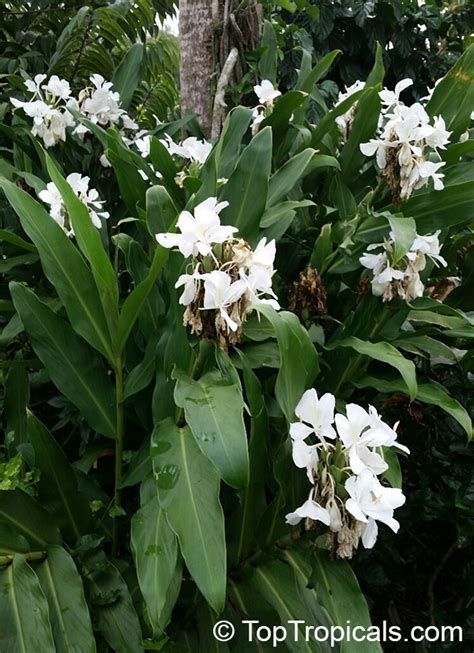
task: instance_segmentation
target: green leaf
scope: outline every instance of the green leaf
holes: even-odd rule
[[[34,568],[49,606],[49,612],[55,646],[57,653],[69,653],[73,651],[81,651],[81,653],[95,653],[96,648],[89,611],[85,599],[82,581],[72,558],[61,546],[50,546],[47,550],[47,558]]]
[[[56,290],[66,309],[68,316],[75,331],[95,348],[106,356],[110,360],[114,359],[111,350],[107,323],[93,276],[77,250],[61,228],[31,196],[0,177],[0,186],[4,191],[8,200],[17,213],[24,230],[37,247],[46,276]]]
[[[54,517],[63,534],[74,544],[80,536],[93,531],[92,518],[87,498],[83,493],[78,491],[77,481],[72,467],[70,466],[62,449],[45,426],[28,411],[27,426],[29,440],[35,452],[35,466],[39,468],[41,473],[38,485],[39,495],[43,506],[47,508]]]
[[[3,410],[4,408],[5,432],[13,435],[13,445],[17,446],[27,441],[26,424],[26,410],[30,397],[28,374],[24,368],[14,368],[9,371],[5,385]]]
[[[69,325],[38,299],[34,293],[18,283],[10,283],[10,290],[16,309],[20,315],[34,350],[47,369],[53,381],[65,396],[78,407],[84,417],[94,429],[109,437],[115,437],[114,394],[113,387],[101,362],[88,347],[74,332]]]
[[[25,553],[30,552],[31,548],[25,537],[15,530],[10,524],[0,521],[0,555],[11,555],[17,553]]]
[[[271,114],[260,124],[260,131],[269,125],[272,128],[274,141],[279,142],[287,131],[290,125],[290,119],[293,113],[306,102],[308,98],[308,94],[297,90],[293,90],[287,92],[276,101]]]
[[[31,568],[21,555],[16,555],[12,563],[0,571],[0,592],[2,607],[0,611],[0,650],[10,653],[24,653],[35,650],[45,653],[55,653],[56,651],[50,624],[48,605],[35,572]]]
[[[247,556],[255,539],[255,526],[266,509],[265,482],[266,474],[269,464],[268,448],[269,432],[268,416],[265,404],[262,388],[257,376],[252,370],[247,357],[240,349],[235,349],[243,370],[246,400],[249,409],[251,426],[250,430],[249,445],[250,473],[248,486],[241,492],[239,505],[231,520],[231,536],[229,540],[229,553],[236,562]]]
[[[79,247],[89,261],[96,286],[100,296],[105,316],[108,324],[110,337],[113,338],[117,326],[118,314],[118,289],[114,271],[111,263],[104,249],[98,229],[93,225],[87,207],[77,196],[61,174],[52,158],[45,152],[47,168],[53,182],[59,190],[64,201]]]
[[[387,364],[397,369],[405,382],[409,395],[412,400],[417,396],[417,390],[416,369],[414,363],[406,358],[392,345],[386,342],[381,342],[373,343],[352,336],[332,344],[327,348],[332,349],[340,347],[349,347],[361,354],[369,357],[373,359]]]
[[[125,399],[136,394],[146,388],[151,382],[154,376],[156,367],[156,351],[158,339],[158,335],[148,341],[143,360],[135,367],[131,371],[126,377],[124,389],[124,397]]]
[[[334,126],[336,118],[346,113],[367,91],[362,89],[349,97],[336,106],[334,109],[325,114],[313,131],[310,145],[317,149],[320,145],[327,132]]]
[[[153,186],[146,192],[146,205],[147,223],[148,229],[153,238],[158,233],[169,232],[177,218],[178,211],[172,199],[164,186]]]
[[[411,247],[416,237],[416,222],[411,218],[401,218],[390,215],[387,218],[390,224],[391,229],[394,235],[395,245],[392,261],[392,265],[395,266],[405,255]]]
[[[120,194],[130,214],[135,217],[139,217],[138,208],[145,209],[145,195],[149,184],[139,175],[135,154],[123,145],[118,134],[110,130],[107,133],[107,157],[114,169],[120,190]],[[142,157],[137,157],[143,160]]]
[[[324,76],[331,66],[337,56],[343,53],[341,50],[333,50],[322,57],[309,73],[296,86],[297,89],[305,92],[310,93],[314,85]]]
[[[458,141],[459,137],[470,125],[472,108],[474,104],[474,44],[469,46],[463,54],[436,87],[426,109],[430,116],[442,115],[446,122],[446,128],[453,133],[451,137],[452,142]]]
[[[285,221],[285,217],[291,214],[292,219],[296,213],[295,209],[308,207],[309,206],[315,206],[314,202],[307,200],[289,200],[287,201],[280,202],[276,205],[267,207],[262,217],[260,224],[260,228],[267,229],[274,225],[278,225]]]
[[[416,399],[423,403],[436,406],[443,410],[454,418],[461,426],[465,431],[470,440],[473,433],[472,421],[466,409],[455,399],[448,394],[444,387],[432,381],[432,382],[419,384]],[[404,385],[395,380],[379,379],[369,376],[365,376],[353,384],[360,388],[369,387],[375,387],[379,392],[390,393],[399,392],[407,394]]]
[[[369,141],[376,133],[381,104],[377,89],[368,89],[366,93],[360,98],[356,108],[347,143],[344,146],[339,159],[342,170],[342,179],[347,183],[355,180],[359,175],[361,167],[365,159],[365,157],[360,150],[360,144]]]
[[[140,588],[146,604],[147,612],[155,637],[165,628],[169,620],[181,585],[182,565],[178,555],[178,544],[176,536],[169,526],[163,509],[155,496],[149,501],[133,516],[131,524],[131,544]]]
[[[385,75],[385,71],[383,61],[383,49],[380,43],[377,41],[375,61],[374,65],[368,76],[366,80],[366,87],[375,86],[382,83]]]
[[[239,235],[254,244],[258,236],[260,220],[265,208],[267,196],[268,182],[271,170],[272,146],[272,131],[267,128],[259,132],[245,149],[240,157],[236,167],[226,184],[222,188],[219,201],[229,201],[229,207],[225,208],[220,215],[222,223],[236,226],[239,230]],[[258,194],[254,191],[258,187]]]
[[[50,514],[38,503],[29,495],[19,489],[13,491],[0,491],[0,523],[11,526],[14,531],[26,539],[32,548],[37,549],[45,549],[48,544],[61,544],[61,536],[57,528],[52,522]]]
[[[189,428],[179,428],[168,418],[156,426],[152,436],[152,445],[151,452],[159,502],[165,510],[169,525],[178,537],[181,552],[187,567],[195,582],[211,607],[219,614],[223,609],[225,602],[226,580],[226,552],[223,511],[219,501],[219,478],[213,466],[201,452]]]
[[[274,205],[282,199],[286,197],[287,195],[302,177],[313,169],[311,163],[317,153],[314,149],[308,148],[302,152],[293,157],[280,168],[271,176],[268,186],[267,207]],[[328,159],[332,159],[332,157],[324,157]]]
[[[332,560],[327,551],[317,550],[312,559],[313,572],[310,581],[311,585],[315,588],[320,602],[326,609],[335,624],[344,628],[348,622],[367,629],[372,625],[365,597],[351,568],[347,562],[340,560]],[[351,638],[350,642],[343,640],[341,644],[341,653],[383,653],[379,642],[356,642]]]
[[[114,351],[122,351],[127,341],[131,331],[160,273],[168,260],[169,254],[169,250],[157,245],[154,254],[153,260],[148,274],[132,291],[125,300],[120,313],[116,340],[114,341]]]
[[[288,637],[285,642],[289,649],[295,653],[325,653],[330,651],[329,645],[325,645],[305,636],[304,623],[310,623],[314,625],[321,623],[318,613],[319,609],[315,597],[305,586],[305,582],[300,578],[292,567],[279,560],[274,560],[255,567],[249,581],[251,586],[272,606],[277,613],[282,624],[286,624],[291,621],[302,621],[296,625],[299,637]]]
[[[240,149],[242,140],[248,129],[252,118],[252,110],[246,107],[238,106],[231,110],[227,116],[224,123],[221,135],[215,149],[215,160],[217,168],[217,178],[229,178],[233,171],[240,154]]]
[[[389,482],[392,487],[402,489],[402,473],[398,456],[394,447],[383,447],[383,458],[389,467],[383,474],[383,478]]]
[[[269,20],[264,20],[263,25],[263,31],[260,46],[264,51],[260,58],[258,66],[259,66],[260,78],[269,80],[275,85],[277,73],[277,56],[278,48],[275,30],[272,24]]]
[[[277,338],[281,360],[281,366],[277,376],[275,387],[275,394],[281,409],[289,422],[294,420],[294,410],[303,393],[312,383],[319,371],[318,356],[306,330],[300,323],[296,315],[289,312],[276,312],[273,308],[263,305],[257,305],[256,310],[264,316],[272,325]]]
[[[445,186],[443,190],[424,190],[417,193],[402,205],[403,214],[414,218],[417,225],[417,232],[422,235],[432,233],[436,230],[456,226],[467,225],[471,222],[474,211],[474,181],[468,181]],[[392,209],[396,211],[395,207],[387,207]]]
[[[84,553],[80,559],[81,567],[81,573],[84,579],[87,601],[95,623],[103,636],[114,653],[144,653],[141,643],[142,637],[139,621],[127,585],[118,570],[107,558],[102,550]]]
[[[333,176],[329,186],[329,197],[331,204],[336,207],[339,212],[339,216],[341,219],[348,218],[354,215],[357,209],[357,205],[354,196],[348,186],[344,183],[340,174],[336,172]]]
[[[213,463],[221,478],[231,487],[240,488],[247,486],[249,478],[249,464],[246,432],[243,417],[244,404],[240,384],[228,382],[218,371],[209,372],[196,381],[179,370],[175,370],[172,377],[176,379],[174,395],[175,403],[184,409],[185,418],[201,451]]]
[[[324,263],[333,251],[332,234],[332,223],[328,223],[323,225],[317,238],[314,245],[310,260],[310,264],[314,266],[316,270],[321,271]]]
[[[126,53],[115,71],[112,81],[114,86],[114,90],[120,94],[120,104],[121,108],[127,110],[131,102],[134,93],[142,78],[142,63],[146,49],[142,43],[134,43]]]

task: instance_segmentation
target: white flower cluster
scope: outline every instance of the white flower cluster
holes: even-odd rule
[[[15,108],[21,108],[27,116],[33,119],[32,134],[41,138],[46,148],[54,146],[57,142],[66,140],[66,128],[71,127],[75,124],[72,114],[68,111],[68,107],[75,108],[75,101],[72,97],[69,83],[65,80],[61,80],[55,75],[51,76],[48,82],[43,84],[48,76],[39,73],[33,80],[26,80],[25,85],[31,96],[28,101],[21,101],[16,98],[11,98],[11,102]]]
[[[179,301],[185,306],[184,323],[191,326],[192,332],[217,340],[223,348],[239,340],[246,315],[257,303],[268,303],[278,310],[279,306],[272,288],[273,264],[276,251],[275,241],[266,242],[266,238],[262,238],[253,252],[247,242],[233,235],[238,231],[235,227],[221,225],[219,214],[229,204],[212,197],[195,206],[193,214],[188,211],[181,212],[176,225],[181,233],[162,233],[155,235],[159,244],[167,248],[177,247],[185,258],[192,257],[191,270],[178,278],[175,288],[185,287]],[[270,295],[271,299],[264,296]]]
[[[261,81],[261,83],[254,86],[253,89],[258,99],[260,104],[253,109],[252,116],[253,120],[251,126],[252,134],[255,135],[258,131],[260,124],[271,112],[273,105],[275,99],[281,95],[281,93],[278,89],[274,87],[271,81],[265,79]]]
[[[396,533],[400,524],[393,518],[394,510],[404,504],[405,498],[401,490],[383,485],[378,477],[389,469],[383,457],[383,448],[395,447],[409,454],[409,449],[397,442],[396,424],[393,428],[384,422],[372,405],[367,411],[357,404],[348,404],[344,414],[335,414],[335,396],[327,392],[319,399],[316,390],[310,389],[304,393],[295,410],[296,415],[301,421],[289,425],[294,464],[305,471],[312,486],[307,500],[293,512],[286,515],[287,524],[295,525],[305,518],[307,529],[312,528],[315,522],[320,522],[329,527],[329,537],[332,548],[338,557],[351,558],[361,539],[364,548],[373,548],[377,538],[379,521],[387,525]],[[311,437],[311,445],[306,441]]]
[[[397,296],[408,301],[423,296],[424,286],[420,278],[420,273],[425,269],[427,256],[436,264],[447,266],[447,261],[440,255],[439,230],[433,234],[426,236],[416,236],[410,248],[404,257],[393,266],[393,259],[395,248],[395,240],[393,232],[390,232],[389,237],[382,243],[373,244],[368,246],[367,250],[359,260],[364,267],[372,271],[373,275],[371,282],[372,291],[375,296],[381,296],[384,302],[389,301]],[[371,252],[382,249],[376,253]]]
[[[74,132],[82,138],[89,132],[88,128],[81,123],[77,124],[69,109],[77,110],[92,122],[105,128],[114,125],[121,129],[123,136],[138,129],[138,125],[129,117],[126,111],[120,108],[120,95],[112,90],[112,82],[106,82],[102,76],[98,74],[91,75],[90,80],[92,85],[81,90],[77,99],[72,96],[69,82],[54,75],[44,84],[47,76],[43,74],[35,75],[34,80],[27,80],[25,84],[27,91],[32,94],[31,98],[25,102],[11,97],[11,101],[14,107],[23,109],[27,116],[33,118],[32,134],[41,138],[46,148],[52,147],[60,141],[66,141],[66,127],[75,127]],[[102,164],[107,165],[105,159]]]
[[[176,156],[190,162],[199,168],[205,163],[212,149],[212,144],[204,140],[200,140],[195,137],[189,137],[180,143],[175,143],[169,135],[166,133],[164,139],[160,139],[160,143],[165,147],[171,156]],[[146,159],[150,156],[151,144],[152,136],[144,131],[138,133],[134,142],[142,157]],[[181,171],[175,179],[177,185],[181,186],[186,175],[185,171]],[[144,178],[146,178],[145,172],[139,170],[140,175]],[[154,170],[156,176],[161,176],[160,173]]]
[[[423,187],[432,179],[436,191],[444,188],[443,180],[444,175],[438,171],[446,164],[442,161],[429,160],[438,154],[438,150],[446,148],[451,132],[447,131],[444,119],[440,116],[434,117],[432,123],[422,103],[417,102],[407,107],[400,99],[400,93],[414,82],[410,79],[404,79],[397,84],[394,91],[385,89],[379,93],[383,107],[380,118],[377,138],[359,146],[365,156],[376,156],[376,160],[382,176],[386,179],[392,192],[395,203],[408,199],[413,191]]]
[[[212,144],[204,140],[200,140],[195,137],[189,137],[179,144],[175,143],[167,133],[164,139],[159,139],[170,155],[174,155],[198,164],[200,166],[204,164],[208,157],[212,149]],[[148,158],[150,154],[151,142],[151,135],[147,135],[140,134],[140,137],[135,140],[135,144],[143,158]]]
[[[97,190],[93,188],[89,188],[90,178],[86,176],[84,177],[77,173],[71,173],[66,180],[76,195],[88,209],[91,220],[96,228],[101,228],[102,224],[100,219],[109,219],[109,213],[102,210],[103,201],[99,200],[99,195]],[[61,227],[70,238],[74,235],[74,231],[70,223],[63,199],[58,188],[53,182],[47,184],[46,189],[39,192],[39,198],[45,203],[50,205],[50,209],[49,214]]]

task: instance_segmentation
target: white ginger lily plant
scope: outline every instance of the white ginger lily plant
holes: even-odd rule
[[[184,324],[190,326],[192,333],[216,340],[223,349],[239,341],[247,314],[258,304],[267,304],[278,310],[279,306],[276,296],[272,289],[273,266],[276,249],[274,240],[267,243],[265,236],[260,240],[254,251],[245,240],[235,237],[238,228],[221,224],[219,214],[228,206],[228,202],[220,202],[212,196],[194,207],[194,215],[188,211],[183,211],[178,218],[177,227],[181,233],[161,233],[156,235],[157,242],[165,248],[177,248],[184,257],[192,259],[187,272],[178,278],[175,288],[185,287],[178,302],[187,307],[184,314]]]
[[[401,490],[382,483],[379,478],[390,468],[384,458],[384,451],[388,448],[395,448],[408,454],[409,449],[397,441],[396,424],[392,429],[379,415],[373,405],[367,410],[354,403],[346,404],[345,413],[335,413],[336,397],[328,392],[319,398],[315,389],[309,389],[304,393],[294,411],[300,421],[290,424],[293,461],[298,468],[305,469],[311,487],[308,498],[302,505],[286,515],[287,524],[296,525],[304,520],[306,530],[314,528],[317,521],[329,528],[328,545],[339,558],[351,558],[362,540],[364,548],[372,548],[376,542],[378,530],[377,522],[384,523],[396,533],[400,526],[393,516],[394,510],[404,504],[405,498]]]

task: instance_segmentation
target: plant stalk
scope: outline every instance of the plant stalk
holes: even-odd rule
[[[197,355],[193,363],[189,374],[194,381],[201,376],[201,373],[208,355],[211,343],[207,340],[203,340],[200,341]],[[184,426],[184,409],[180,407],[176,412],[176,423],[178,427]]]
[[[121,500],[121,486],[123,466],[124,428],[124,402],[123,373],[122,356],[117,361],[115,368],[116,402],[116,428],[115,451],[114,501],[114,508],[118,513],[122,507]],[[119,543],[119,526],[118,519],[119,515],[115,515],[113,520],[112,541],[112,556],[116,557],[118,553]]]
[[[35,551],[37,552],[32,552],[21,554],[15,554],[18,555],[22,555],[26,561],[40,561],[44,560],[47,556],[46,551]],[[10,565],[13,562],[14,556],[13,554],[6,555],[0,556],[0,566]]]

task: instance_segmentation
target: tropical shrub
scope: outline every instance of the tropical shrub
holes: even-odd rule
[[[310,95],[336,58],[332,51],[312,68],[307,58],[293,89],[283,94],[267,79],[255,86],[258,105],[230,110],[218,141],[212,145],[191,136],[179,143],[176,135],[184,121],[150,126],[121,103],[127,86],[94,77],[77,91],[60,77],[11,77],[15,89],[6,119],[0,185],[4,194],[2,218],[2,318],[2,373],[5,432],[0,493],[0,650],[16,650],[209,651],[217,646],[211,632],[218,613],[237,627],[235,638],[218,650],[261,650],[240,625],[244,617],[269,625],[286,624],[290,617],[315,625],[370,625],[368,606],[348,559],[377,555],[377,535],[403,528],[404,493],[401,467],[408,468],[419,445],[411,428],[396,428],[408,406],[428,406],[451,419],[453,445],[463,449],[473,430],[466,400],[449,392],[450,363],[456,365],[467,389],[471,387],[472,298],[469,293],[474,196],[472,123],[474,50],[471,45],[424,103],[406,106],[401,99],[404,85],[383,90],[384,69],[379,48],[371,73],[314,124],[308,117]],[[290,650],[330,651],[327,642],[281,643]],[[379,643],[341,643],[340,651],[380,651]]]

